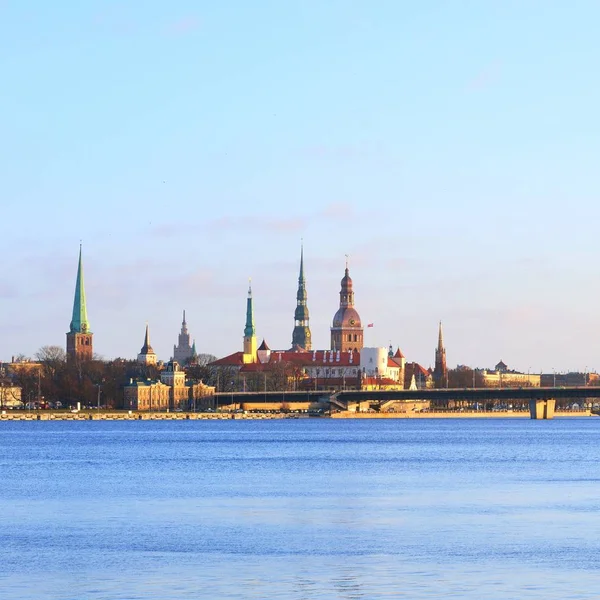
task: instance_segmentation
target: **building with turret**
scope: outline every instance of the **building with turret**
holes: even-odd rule
[[[292,337],[292,350],[305,350],[309,351],[312,349],[311,334],[309,323],[309,313],[307,305],[307,298],[306,283],[304,273],[303,248],[301,246],[300,271],[298,280],[297,303],[294,316],[294,327]]]
[[[364,348],[363,331],[360,317],[354,306],[354,290],[347,263],[341,285],[339,310],[335,314],[331,331],[332,348],[328,350],[309,349],[310,339],[303,255],[301,250],[300,271],[292,349],[286,350],[272,350],[264,339],[257,349],[251,289],[248,294],[243,351],[234,353],[212,362],[209,366],[227,373],[227,382],[242,391],[267,390],[267,378],[271,380],[272,389],[325,389],[402,389],[404,385],[406,359],[400,350],[388,352],[387,348]]]
[[[149,327],[147,323],[145,334],[144,343],[137,358],[138,363],[145,365],[156,365],[157,361],[157,357],[152,348],[150,344],[149,331]]]
[[[87,311],[82,258],[82,249],[80,244],[78,265],[74,299],[72,317],[69,331],[66,335],[66,351],[68,360],[76,360],[81,361],[93,359],[93,335],[90,329],[90,325],[88,320]]]
[[[186,314],[184,309],[181,330],[178,337],[178,344],[174,345],[173,360],[184,366],[188,362],[189,362],[193,355],[193,349],[190,343],[190,335],[187,328]]]
[[[333,323],[331,329],[331,350],[346,352],[349,351],[357,352],[363,347],[364,343],[363,329],[360,317],[354,306],[354,299],[353,282],[349,275],[348,263],[346,261],[345,275],[341,281],[340,300],[339,307],[333,318]]]

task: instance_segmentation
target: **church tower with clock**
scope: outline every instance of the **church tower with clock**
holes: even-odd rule
[[[66,335],[66,351],[68,360],[91,360],[93,357],[93,335],[91,331],[87,315],[87,311],[82,260],[82,250],[80,245],[79,257],[74,299],[72,318],[70,325],[70,330]]]
[[[364,332],[359,314],[354,307],[354,299],[353,282],[349,275],[348,263],[346,261],[345,275],[341,281],[340,302],[339,308],[334,316],[331,331],[331,350],[344,352],[351,351],[359,351],[363,348],[364,342]]]

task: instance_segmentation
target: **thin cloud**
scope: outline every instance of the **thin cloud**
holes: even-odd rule
[[[279,218],[268,218],[264,216],[254,215],[248,215],[246,216],[230,216],[220,217],[212,221],[208,227],[210,231],[237,230],[248,230],[278,233],[284,232],[299,231],[306,227],[307,223],[306,218],[301,217]]]
[[[469,91],[480,91],[485,90],[491,87],[499,81],[501,72],[501,65],[499,61],[493,61],[487,65],[478,73],[468,81],[466,86]]]
[[[186,35],[200,28],[200,20],[196,17],[192,15],[188,15],[177,20],[169,24],[167,28],[167,33],[174,35]]]

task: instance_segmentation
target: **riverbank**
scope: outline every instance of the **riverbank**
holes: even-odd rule
[[[5,411],[0,416],[0,421],[53,421],[118,420],[136,421],[140,420],[260,420],[312,418],[307,413],[293,413],[271,412],[262,413],[240,412],[149,412],[123,411],[81,411],[77,412],[61,411],[22,411]],[[347,419],[455,419],[490,418],[530,418],[529,411],[467,412],[438,412],[376,413],[343,411],[327,415],[320,416],[320,418]],[[556,411],[555,418],[570,418],[595,416],[589,411]]]
[[[477,411],[471,412],[433,412],[395,413],[341,412],[332,414],[330,417],[340,419],[410,419],[451,419],[494,418],[530,418],[530,411],[495,411],[491,412]],[[593,416],[590,411],[556,411],[553,418],[561,418],[586,417]]]

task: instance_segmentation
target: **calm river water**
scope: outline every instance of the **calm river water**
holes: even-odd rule
[[[383,599],[396,598],[527,599],[597,599],[600,595],[600,417],[546,421],[506,419],[472,420],[331,420],[127,422],[0,422],[0,598],[13,600],[162,599]]]

